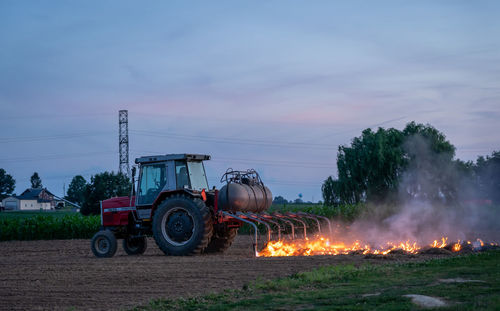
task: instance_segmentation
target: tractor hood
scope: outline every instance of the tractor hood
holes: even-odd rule
[[[112,198],[102,201],[102,209],[117,208],[134,206],[135,204],[135,196],[132,197],[132,201],[129,196],[126,196],[122,197],[116,197]]]

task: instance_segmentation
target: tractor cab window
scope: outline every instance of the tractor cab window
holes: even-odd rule
[[[188,164],[188,171],[191,184],[193,190],[200,190],[204,189],[208,190],[208,185],[204,167],[203,162],[199,161],[190,161],[186,164]]]
[[[184,187],[190,188],[189,179],[188,175],[186,162],[182,161],[175,161],[176,183],[176,185],[177,189],[181,189],[186,188]]]
[[[146,165],[142,167],[140,179],[140,184],[138,194],[138,205],[151,205],[166,184],[166,168],[164,164],[156,164],[154,165]]]

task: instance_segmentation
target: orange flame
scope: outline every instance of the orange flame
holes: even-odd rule
[[[399,249],[408,253],[417,253],[420,248],[416,242],[405,241],[396,243],[392,242],[387,242],[386,246],[372,249],[369,244],[362,245],[360,241],[355,241],[347,246],[344,242],[331,242],[329,239],[322,236],[319,236],[313,240],[307,239],[303,240],[285,241],[270,241],[262,251],[258,252],[258,256],[266,257],[289,256],[334,255],[354,253],[365,254],[387,254],[392,251]]]
[[[434,248],[443,248],[447,245],[446,244],[448,238],[446,237],[442,237],[441,240],[441,244],[439,244],[438,240],[434,240],[434,241],[430,246]]]
[[[407,253],[414,254],[418,253],[423,248],[415,241],[387,242],[385,246],[373,247],[367,244],[363,244],[358,240],[348,244],[341,241],[332,241],[328,238],[323,236],[318,236],[313,239],[308,239],[285,241],[281,240],[277,241],[271,241],[259,252],[257,252],[257,257],[299,256],[326,255],[357,254],[374,254],[385,255],[397,250]],[[443,237],[434,241],[427,247],[438,248],[442,248],[446,247],[454,252],[462,251],[462,245],[471,244],[470,240],[462,243],[459,239],[456,243],[448,243],[448,237]],[[484,244],[483,240],[478,239],[482,247]]]

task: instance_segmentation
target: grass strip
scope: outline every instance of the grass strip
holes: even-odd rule
[[[448,304],[438,310],[500,310],[500,251],[493,250],[487,252],[442,259],[435,259],[418,263],[410,263],[377,265],[369,264],[358,267],[351,265],[328,266],[319,268],[309,272],[301,272],[288,277],[272,280],[258,280],[238,290],[227,290],[221,293],[185,299],[160,299],[151,301],[149,305],[137,307],[133,310],[308,310],[416,310],[421,309],[411,302],[410,298],[403,297],[407,294],[416,294],[440,298]]]

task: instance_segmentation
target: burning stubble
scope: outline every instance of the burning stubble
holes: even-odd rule
[[[500,238],[500,210],[492,204],[480,204],[485,200],[477,200],[480,196],[467,180],[471,176],[466,176],[453,165],[452,154],[441,154],[436,156],[428,142],[422,136],[414,136],[407,140],[405,146],[407,153],[412,160],[400,179],[397,205],[393,201],[374,203],[366,203],[364,211],[353,223],[334,222],[334,234],[319,233],[306,239],[296,240],[271,241],[258,255],[263,256],[330,255],[357,253],[385,254],[398,249],[408,253],[416,253],[429,248],[446,248],[451,251],[478,250],[486,246],[498,245]]]

